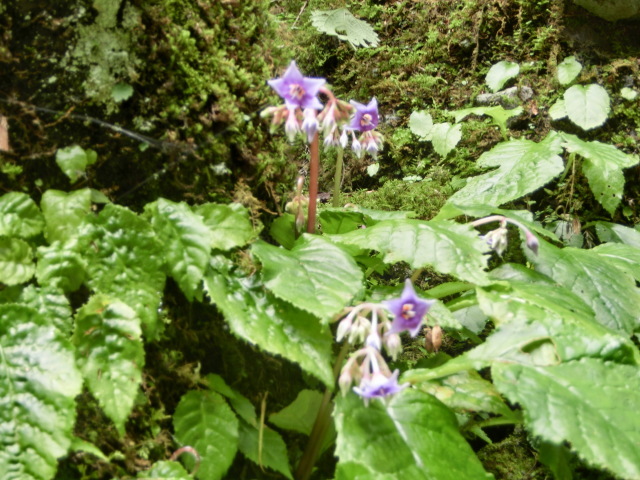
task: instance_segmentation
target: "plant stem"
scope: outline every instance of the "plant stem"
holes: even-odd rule
[[[319,140],[318,133],[316,132],[310,146],[310,156],[309,179],[309,200],[307,226],[307,233],[315,233],[316,215],[316,210],[318,191],[319,161]]]
[[[337,152],[336,167],[335,171],[334,182],[332,205],[334,207],[340,207],[340,189],[342,180],[343,162],[343,149],[338,147]]]
[[[331,424],[331,412],[332,408],[331,398],[333,394],[333,388],[326,388],[305,450],[300,460],[294,476],[295,480],[307,480],[310,476],[318,454],[323,444],[327,432]],[[337,379],[344,359],[350,346],[348,342],[344,342],[334,365],[334,379]]]

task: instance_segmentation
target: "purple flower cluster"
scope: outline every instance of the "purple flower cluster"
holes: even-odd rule
[[[383,348],[394,360],[402,350],[400,336],[401,332],[408,332],[413,338],[420,332],[425,316],[435,301],[423,299],[417,296],[410,280],[408,278],[400,298],[389,300],[382,303],[364,303],[348,309],[348,314],[341,319],[337,331],[337,341],[345,338],[351,343],[364,343],[363,347],[352,354],[343,367],[338,382],[344,395],[351,389],[353,383],[358,383],[352,390],[365,399],[365,403],[374,398],[386,399],[403,390],[409,384],[398,384],[399,370],[391,372],[382,355]]]
[[[342,148],[347,147],[349,132],[352,138],[351,147],[359,157],[366,151],[375,157],[383,146],[383,136],[375,130],[379,121],[377,102],[374,97],[366,106],[354,101],[347,103],[336,98],[330,90],[324,86],[326,82],[323,78],[304,77],[293,60],[282,77],[267,82],[286,103],[277,107],[268,107],[263,111],[262,116],[273,116],[272,127],[276,128],[284,122],[286,135],[292,142],[298,134],[303,134],[310,143],[318,131],[323,130],[325,148],[335,147]],[[324,107],[318,97],[319,93],[324,95],[329,99]],[[361,132],[359,139],[354,132]]]

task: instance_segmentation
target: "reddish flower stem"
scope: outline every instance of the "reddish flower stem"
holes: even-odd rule
[[[307,231],[309,233],[315,233],[316,217],[316,213],[318,190],[319,162],[319,137],[317,132],[316,132],[310,146],[309,186],[309,203],[308,208]]]

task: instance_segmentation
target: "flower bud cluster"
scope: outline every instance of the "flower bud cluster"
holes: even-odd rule
[[[517,227],[523,231],[525,235],[525,244],[534,254],[538,255],[539,242],[536,236],[525,226],[519,222],[501,215],[494,215],[476,220],[470,223],[474,227],[497,221],[501,222],[499,227],[482,236],[491,251],[495,251],[500,257],[504,252],[508,245],[508,235],[507,224],[511,224]]]
[[[410,280],[407,280],[404,290],[400,298],[378,303],[364,303],[345,309],[346,314],[339,319],[336,336],[337,342],[345,339],[352,344],[362,344],[362,346],[352,354],[343,367],[338,382],[343,395],[351,389],[353,384],[358,384],[352,389],[367,402],[373,398],[385,399],[406,388],[408,384],[398,384],[399,370],[391,372],[382,354],[384,350],[394,361],[402,351],[400,334],[406,330],[413,336],[417,335],[422,326],[425,315],[434,301],[422,299],[416,295]]]
[[[375,157],[383,147],[383,136],[374,130],[379,120],[376,98],[373,98],[367,106],[354,101],[348,103],[338,99],[323,85],[327,82],[322,78],[304,77],[293,60],[285,73],[281,78],[269,80],[268,84],[286,101],[284,105],[268,107],[261,112],[261,117],[272,117],[271,126],[272,132],[284,123],[286,136],[292,142],[301,134],[309,144],[320,130],[324,137],[323,142],[325,149],[332,148],[345,149],[349,142],[349,132],[352,138],[351,147],[359,158],[366,152]],[[328,99],[324,107],[318,98],[319,93]],[[355,131],[362,133],[358,139]]]

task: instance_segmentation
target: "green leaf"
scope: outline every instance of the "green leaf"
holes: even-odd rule
[[[387,406],[376,400],[366,407],[360,397],[353,394],[337,398],[334,416],[338,433],[336,451],[339,461],[335,478],[369,480],[377,479],[473,480],[494,478],[483,470],[482,466],[470,447],[458,431],[458,424],[454,413],[432,396],[415,390],[406,390],[392,397]],[[358,477],[351,476],[355,470],[359,473]]]
[[[95,163],[97,159],[97,153],[92,150],[85,150],[79,146],[65,147],[67,148],[58,149],[56,156],[56,162],[65,175],[69,178],[72,183],[76,182],[80,177],[85,175],[85,171],[87,167]]]
[[[0,423],[2,427],[0,438],[0,471],[3,477],[24,480],[40,480],[53,478],[57,468],[57,459],[67,454],[73,438],[73,431],[76,415],[75,397],[81,392],[81,377],[75,365],[73,349],[67,340],[34,309],[24,305],[0,305]]]
[[[117,103],[119,103],[128,99],[133,95],[134,91],[132,86],[126,83],[117,83],[112,87],[111,96],[113,100]]]
[[[461,125],[458,124],[454,125],[447,123],[438,123],[433,125],[431,132],[431,139],[434,150],[441,156],[444,158],[456,147],[462,136],[461,129]]]
[[[136,478],[140,480],[190,480],[193,478],[184,468],[181,464],[175,461],[159,461],[154,464],[150,470],[139,472]]]
[[[19,192],[11,192],[0,197],[0,235],[28,238],[38,235],[43,231],[44,225],[44,218],[40,210],[29,195]]]
[[[408,220],[386,220],[367,228],[331,237],[334,241],[363,248],[376,250],[384,254],[384,263],[407,262],[414,269],[431,266],[440,273],[453,275],[463,280],[478,284],[484,284],[488,282],[485,271],[487,258],[484,254],[487,245],[469,225],[462,225],[447,221]]]
[[[493,92],[497,92],[511,79],[516,77],[519,73],[520,69],[517,63],[506,61],[500,61],[491,67],[488,72],[485,79],[486,83]]]
[[[591,249],[590,251],[599,255],[605,260],[616,265],[619,269],[632,276],[638,282],[640,282],[640,248],[619,243],[603,244]]]
[[[410,116],[409,123],[409,127],[412,133],[425,140],[430,140],[431,138],[430,134],[433,127],[434,126],[432,116],[425,111],[414,111]]]
[[[548,183],[562,172],[564,168],[563,160],[559,155],[562,150],[560,136],[552,132],[542,141],[538,143],[524,139],[513,140],[499,144],[489,151],[482,154],[478,160],[477,165],[483,167],[499,167],[499,168],[475,177],[471,177],[463,188],[450,197],[448,202],[460,205],[485,204],[496,207],[519,198],[534,191]]]
[[[83,452],[88,453],[95,456],[101,460],[108,463],[110,459],[95,445],[78,437],[73,437],[72,440],[71,445],[69,450],[73,452]]]
[[[91,193],[89,189],[83,189],[68,193],[55,190],[47,190],[43,195],[41,201],[41,206],[44,216],[46,224],[46,236],[50,244],[56,241],[64,242],[77,236],[79,227],[83,222],[88,213],[91,211]]]
[[[552,120],[558,120],[567,117],[567,113],[564,99],[560,97],[549,109],[549,115]]]
[[[70,336],[72,329],[71,307],[67,298],[62,291],[50,286],[40,287],[29,285],[21,291],[19,297],[16,302],[35,309],[48,323],[54,327],[66,338]]]
[[[82,284],[86,275],[86,263],[80,254],[66,244],[63,245],[60,241],[55,241],[52,245],[39,247],[37,253],[38,260],[36,270],[36,275],[39,284],[46,285],[61,289],[66,292],[72,292],[77,290]]]
[[[238,448],[238,439],[239,421],[226,402],[223,397],[213,392],[207,391],[188,391],[181,399],[174,413],[173,420],[176,438],[183,445],[188,445],[196,449],[201,458],[201,463],[196,477],[206,480],[216,480],[222,478],[233,461]],[[193,460],[189,458],[185,462],[191,470],[193,464]]]
[[[238,448],[244,456],[261,467],[266,467],[280,473],[289,479],[293,480],[288,459],[287,447],[281,436],[278,433],[266,426],[263,426],[262,435],[262,442],[260,442],[260,433],[257,426],[251,425],[241,421],[239,431],[239,435]]]
[[[211,249],[228,250],[245,245],[255,237],[255,233],[247,209],[240,204],[234,203],[227,205],[209,203],[196,207],[194,210],[197,215],[201,216],[205,224],[210,230]]]
[[[607,119],[610,109],[610,101],[609,96],[605,89],[599,85],[595,84],[585,86],[579,85],[575,85],[566,90],[564,94],[565,107],[570,120],[584,130],[589,130],[603,125]]]
[[[286,213],[277,218],[272,223],[269,232],[272,238],[285,248],[289,249],[293,248],[296,239],[295,234],[295,216]]]
[[[557,67],[556,75],[558,80],[561,85],[566,85],[570,84],[574,80],[575,80],[582,70],[582,65],[576,60],[574,56],[569,56],[562,61]]]
[[[77,361],[89,389],[99,402],[104,412],[115,424],[120,435],[124,435],[124,425],[132,409],[141,379],[141,371],[144,364],[144,351],[141,339],[140,321],[135,312],[126,304],[103,295],[94,295],[76,314],[76,329],[73,336],[73,341],[77,349]]]
[[[303,389],[298,394],[295,400],[281,410],[269,416],[269,422],[282,429],[295,431],[308,436],[311,432],[318,412],[321,406],[323,394],[317,391]]]
[[[311,23],[320,32],[337,37],[341,40],[347,41],[351,44],[353,48],[362,47],[377,47],[379,40],[378,36],[369,24],[355,17],[345,8],[339,8],[339,9],[323,11],[315,10],[311,12]]]
[[[176,203],[162,198],[145,206],[145,213],[154,229],[160,242],[164,248],[164,255],[170,274],[174,278],[189,301],[193,300],[209,260],[211,239],[209,228],[205,225],[202,217],[192,212],[188,205],[182,202]]]
[[[88,279],[87,283],[94,291],[107,294],[124,302],[135,310],[142,323],[146,339],[155,339],[159,332],[158,314],[165,283],[165,274],[163,270],[163,259],[165,252],[150,224],[126,208],[109,203],[98,216],[91,219],[91,227],[83,234],[81,242],[84,258],[87,263]]]
[[[205,291],[223,314],[233,333],[268,352],[282,356],[291,361],[299,364],[301,368],[321,380],[328,386],[332,386],[334,382],[331,364],[331,353],[332,337],[329,330],[321,327],[320,323],[315,317],[284,302],[267,292],[255,276],[246,278],[223,274],[210,270],[205,277]]]
[[[318,220],[321,226],[322,232],[325,234],[339,234],[344,233],[358,229],[366,223],[364,214],[357,211],[339,209],[339,210],[327,209],[321,211],[318,216]]]
[[[257,418],[253,404],[245,397],[228,386],[222,377],[216,374],[208,374],[205,378],[209,388],[227,398],[234,411],[246,422],[251,425],[257,425]]]
[[[635,100],[638,96],[638,92],[632,88],[624,87],[620,90],[620,95],[626,100],[631,101]]]
[[[0,277],[3,284],[10,285],[16,285],[26,282],[31,279],[35,272],[35,265],[33,262],[33,253],[29,244],[21,239],[17,238],[0,237]]]
[[[623,243],[640,249],[640,232],[639,230],[614,223],[601,221],[597,221],[595,223],[597,236],[601,242],[612,242]]]
[[[292,251],[272,246],[262,241],[254,243],[251,250],[253,254],[259,258],[262,264],[262,276],[265,286],[276,296],[326,321],[345,307],[362,287],[362,272],[351,257],[340,248],[324,238],[305,233],[296,243]]]
[[[521,404],[525,413],[525,423],[532,433],[555,445],[569,442],[572,448],[582,459],[595,466],[607,469],[622,478],[640,478],[640,418],[637,414],[640,403],[640,375],[637,366],[615,364],[596,359],[586,358],[555,366],[540,367],[514,364],[495,364],[492,369],[492,376],[498,389],[512,401]]]
[[[502,134],[506,139],[507,133],[507,121],[511,118],[520,115],[523,111],[523,107],[518,107],[511,109],[506,109],[501,106],[487,106],[485,107],[475,107],[457,110],[449,112],[447,113],[455,116],[455,122],[458,123],[469,115],[474,115],[481,116],[486,115],[491,117],[492,123],[500,128]]]
[[[576,153],[585,159],[582,168],[595,197],[612,216],[621,201],[624,188],[625,179],[622,170],[638,164],[640,160],[637,156],[626,154],[619,150],[615,146],[596,141],[586,142],[573,135],[562,133],[563,145],[569,152]]]
[[[378,172],[380,167],[380,164],[378,163],[375,163],[368,165],[366,169],[368,175],[371,177],[375,176]]]
[[[540,239],[540,248],[537,256],[528,254],[530,260],[535,266],[537,271],[550,277],[558,283],[569,289],[591,307],[595,313],[598,322],[616,331],[630,333],[637,329],[640,324],[638,317],[638,305],[640,305],[640,291],[636,286],[634,278],[618,267],[615,262],[608,261],[596,253],[591,251],[568,247],[560,249]]]

